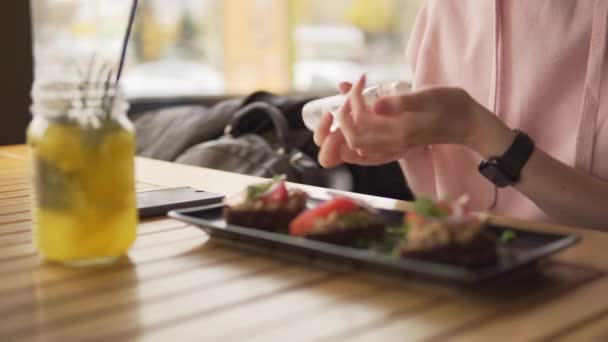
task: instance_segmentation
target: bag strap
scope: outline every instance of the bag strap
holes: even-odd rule
[[[282,152],[291,150],[289,143],[288,136],[290,131],[286,120],[282,112],[276,107],[270,104],[263,102],[253,102],[238,110],[234,115],[232,119],[226,127],[224,131],[225,134],[235,137],[245,132],[239,130],[244,126],[250,127],[253,125],[247,125],[247,120],[259,120],[261,115],[253,115],[259,113],[263,113],[268,117],[269,117],[274,127],[275,132],[280,145]]]

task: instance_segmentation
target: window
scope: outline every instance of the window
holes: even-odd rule
[[[423,0],[140,0],[123,80],[128,97],[162,97],[166,96],[240,94],[262,88],[277,92],[333,89],[339,81],[353,79],[365,71],[372,83],[410,77],[404,56],[404,50],[415,15]],[[127,0],[35,0],[31,3],[34,21],[35,57],[37,66],[54,63],[58,59],[86,60],[94,56],[117,61],[130,5]]]

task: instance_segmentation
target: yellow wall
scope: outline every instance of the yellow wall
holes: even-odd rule
[[[285,92],[291,88],[292,61],[291,36],[290,2],[282,0],[253,1],[249,0],[224,0],[223,20],[224,70],[226,89],[227,93],[244,93],[249,92],[253,89],[263,89],[276,92]]]

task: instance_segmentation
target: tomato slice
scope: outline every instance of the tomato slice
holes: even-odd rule
[[[320,218],[324,218],[335,212],[340,213],[347,213],[358,209],[359,205],[354,201],[345,197],[337,197],[335,199],[325,202],[314,208],[304,212],[295,218],[290,225],[290,234],[296,236],[302,236],[309,232],[314,226],[316,220]]]
[[[273,202],[286,202],[288,199],[288,191],[283,180],[275,184],[270,190],[261,197],[261,199],[264,203]]]
[[[440,201],[435,204],[435,205],[440,211],[446,213],[446,215],[450,215],[452,213],[452,209],[451,204],[445,201]]]
[[[409,224],[417,225],[421,225],[425,223],[426,222],[426,218],[422,215],[412,211],[408,212],[407,211],[406,219]]]

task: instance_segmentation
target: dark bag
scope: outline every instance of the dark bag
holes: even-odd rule
[[[230,122],[226,127],[224,135],[218,139],[207,141],[191,147],[175,160],[176,162],[268,178],[277,175],[285,174],[288,181],[305,184],[323,186],[327,185],[326,175],[316,161],[299,150],[294,145],[294,135],[290,129],[283,113],[273,105],[263,102],[254,102],[245,106],[236,112]],[[272,125],[272,130],[264,135],[260,123],[264,123],[269,121]]]

